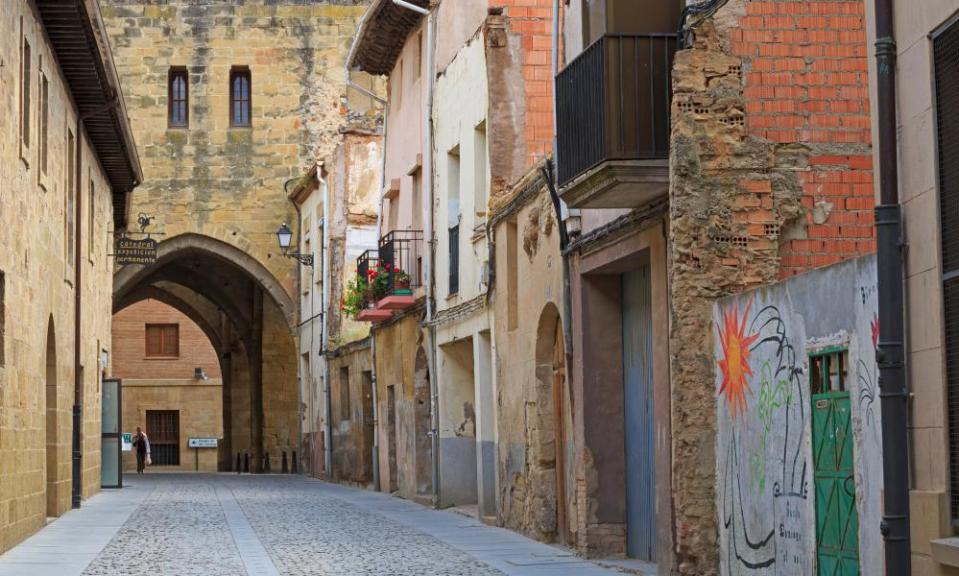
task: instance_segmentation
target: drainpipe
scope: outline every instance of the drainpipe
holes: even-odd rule
[[[375,327],[371,327],[371,334],[370,338],[371,344],[372,372],[372,398],[374,427],[373,442],[373,458],[372,465],[374,489],[380,492],[381,486],[379,455],[379,431],[378,382],[376,366],[376,348]],[[384,104],[383,115],[383,130],[381,172],[381,182],[376,233],[377,239],[382,238],[382,220],[384,204],[383,192],[386,188],[388,117],[389,112],[387,102],[380,100]]]
[[[74,342],[74,401],[72,417],[73,422],[72,443],[72,509],[80,508],[82,495],[82,420],[83,386],[82,353],[81,349],[82,337],[81,330],[82,308],[82,211],[83,203],[81,198],[83,189],[82,176],[82,155],[84,122],[89,118],[106,112],[119,105],[119,95],[115,94],[105,106],[77,117],[75,132],[75,222],[74,237],[74,315],[75,319]]]
[[[417,6],[403,0],[391,0],[394,4],[411,10],[427,17],[427,98],[423,120],[424,156],[422,171],[423,177],[423,189],[428,192],[428,213],[425,234],[427,244],[425,270],[427,294],[426,305],[426,322],[429,332],[429,347],[431,410],[432,503],[435,508],[440,506],[440,465],[439,408],[439,377],[437,367],[436,342],[436,330],[432,323],[435,313],[435,281],[433,272],[435,259],[434,216],[433,211],[434,196],[433,183],[433,140],[431,115],[434,93],[436,28],[435,16],[432,10]]]
[[[319,353],[323,356],[325,405],[324,410],[325,421],[324,456],[324,466],[327,479],[332,479],[332,410],[331,406],[332,396],[330,381],[330,371],[328,359],[326,355],[329,342],[328,317],[330,290],[330,231],[330,195],[328,183],[322,177],[324,222],[322,240],[323,247],[322,254],[322,296],[321,349]]]
[[[904,248],[902,211],[899,203],[896,98],[897,47],[894,36],[893,0],[875,0],[876,20],[876,44],[878,99],[880,203],[876,208],[879,315],[880,332],[876,356],[880,374],[884,495],[881,529],[885,543],[885,573],[889,576],[908,576],[911,572],[911,554],[909,518],[908,395],[904,362]]]

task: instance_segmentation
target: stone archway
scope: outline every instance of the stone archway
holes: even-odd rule
[[[228,243],[199,234],[184,234],[159,243],[157,263],[148,266],[132,265],[119,269],[114,278],[115,312],[147,298],[158,300],[182,312],[198,325],[216,349],[223,375],[224,445],[220,452],[220,469],[233,470],[237,453],[250,455],[250,470],[280,469],[281,453],[297,451],[299,446],[299,388],[296,381],[295,308],[291,296],[265,266],[251,255]]]

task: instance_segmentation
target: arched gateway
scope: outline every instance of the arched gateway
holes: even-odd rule
[[[299,442],[298,412],[300,399],[296,382],[296,350],[293,336],[295,308],[291,297],[278,281],[255,257],[225,242],[198,234],[183,234],[161,242],[156,263],[151,265],[129,265],[120,269],[114,276],[114,313],[147,299],[157,300],[183,313],[199,326],[216,351],[223,377],[223,435],[219,448],[219,469],[234,470],[236,454],[250,454],[250,471],[279,468],[282,452],[298,451]]]

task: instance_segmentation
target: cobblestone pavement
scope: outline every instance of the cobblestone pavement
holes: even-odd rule
[[[272,476],[253,477],[176,475],[154,475],[131,480],[157,483],[156,488],[85,572],[85,576],[169,575],[184,576],[236,576],[254,574],[244,566],[216,491],[217,486],[233,495],[280,573],[286,576],[367,575],[420,576],[430,574],[439,576],[498,575],[502,573],[419,531],[352,505],[323,492],[321,484],[296,477]]]
[[[514,533],[489,526],[450,512],[436,511],[383,494],[337,486],[297,476],[266,476],[152,474],[126,477],[123,491],[104,491],[79,510],[66,515],[17,548],[0,557],[0,576],[281,576],[599,576],[617,573],[576,557],[562,549],[533,542]]]

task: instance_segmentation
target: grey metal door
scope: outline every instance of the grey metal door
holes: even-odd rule
[[[627,556],[650,561],[654,560],[656,526],[655,519],[655,482],[654,427],[651,286],[649,265],[623,275],[623,317],[624,409],[625,415]]]
[[[101,488],[122,488],[122,463],[121,442],[122,422],[121,418],[122,410],[122,385],[120,380],[114,379],[106,379],[102,381],[101,411]]]

